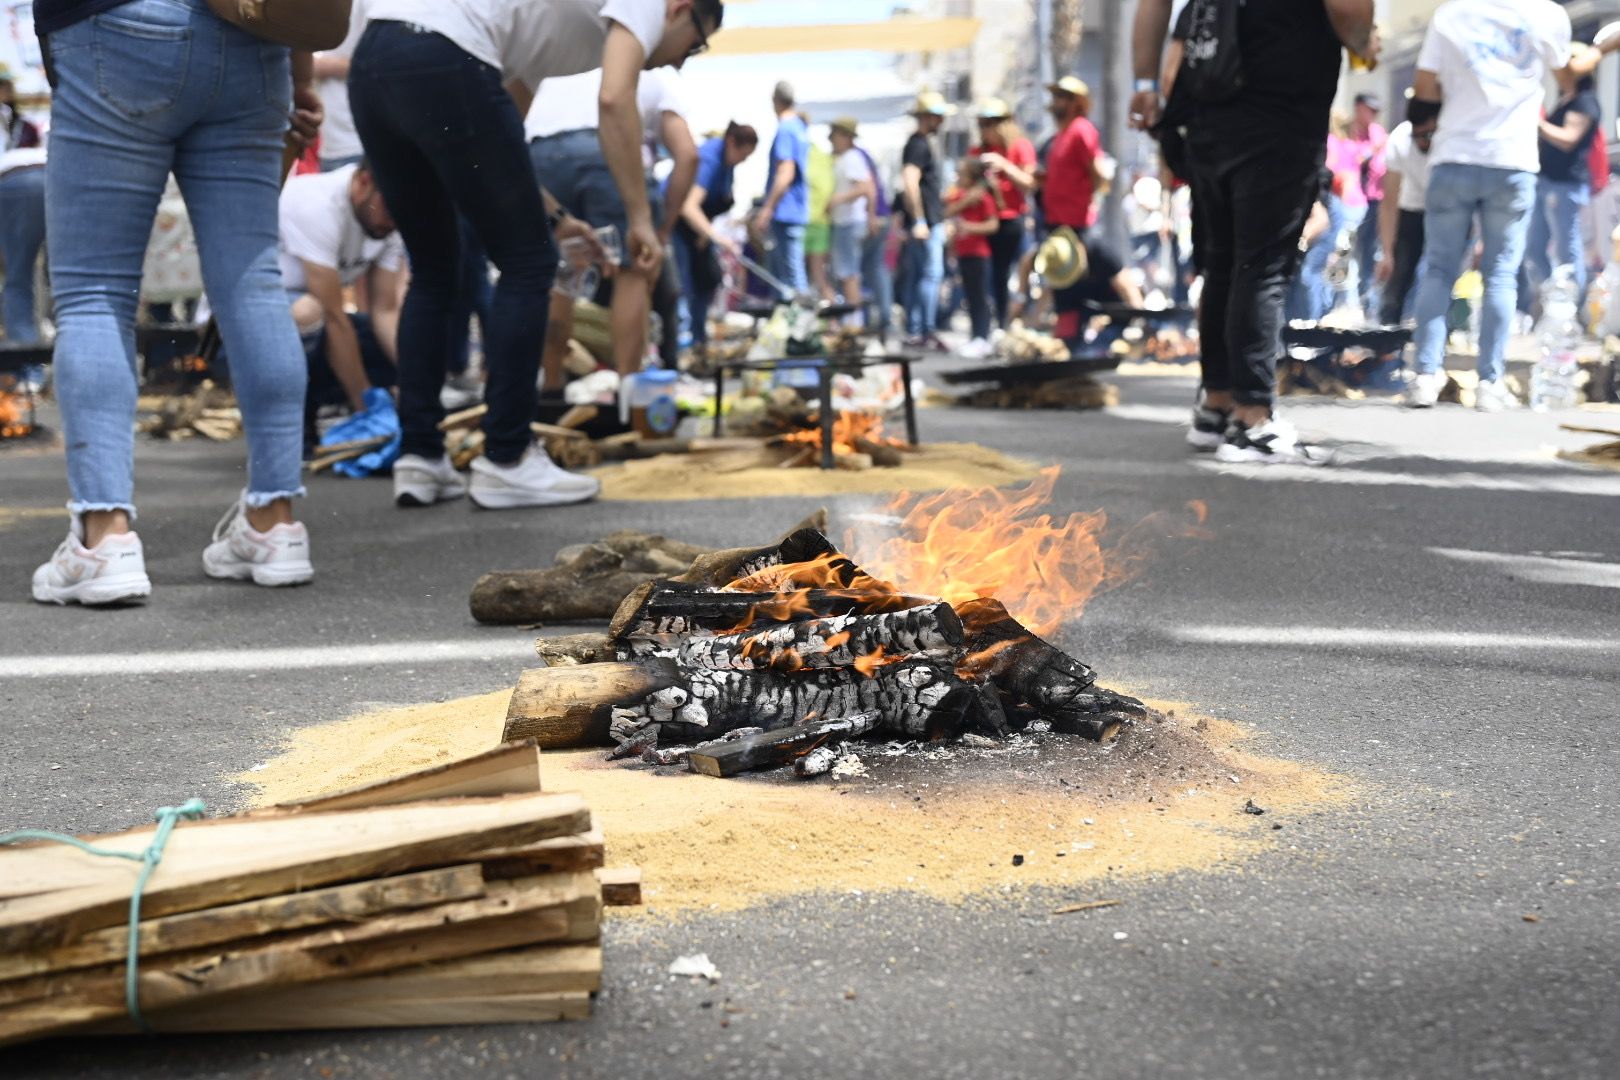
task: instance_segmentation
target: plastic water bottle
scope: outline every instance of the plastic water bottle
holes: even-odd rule
[[[1536,411],[1576,408],[1581,402],[1577,379],[1579,371],[1577,351],[1581,338],[1578,298],[1573,267],[1559,266],[1544,285],[1542,291],[1543,314],[1536,327],[1539,357],[1531,376],[1530,405]]]

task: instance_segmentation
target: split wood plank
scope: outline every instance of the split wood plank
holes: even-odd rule
[[[383,806],[454,797],[484,797],[533,793],[541,790],[539,747],[532,739],[504,744],[483,753],[435,767],[329,794],[315,796],[281,805],[321,811]]]
[[[488,405],[483,403],[450,414],[438,423],[438,430],[446,432],[461,428],[471,427],[478,423],[488,411]]]
[[[530,427],[533,434],[539,437],[551,437],[584,440],[589,440],[589,436],[585,432],[569,427],[535,421],[531,423]]]
[[[154,1020],[154,1029],[166,1033],[251,1032],[433,1027],[437,1026],[532,1023],[590,1019],[592,1012],[591,994],[578,992],[445,999],[395,1000],[359,999],[325,1002],[318,1009],[303,1002],[299,993],[282,992],[272,1001],[243,998],[252,1008],[237,1008],[235,1002],[220,1002],[209,1008],[183,1009]],[[90,1030],[89,1035],[128,1034],[135,1032],[132,1024]]]
[[[596,878],[601,887],[603,904],[607,906],[639,906],[642,902],[642,875],[639,867],[627,866],[599,869],[595,871]]]
[[[475,863],[267,898],[141,921],[138,949],[143,964],[155,956],[267,935],[477,898],[486,892],[482,869]],[[124,961],[127,954],[127,925],[97,930],[72,943],[42,952],[14,952],[0,956],[0,981]]]
[[[164,859],[150,877],[143,899],[143,911],[156,917],[338,882],[464,862],[469,849],[522,845],[589,830],[590,812],[579,795],[532,794],[485,799],[444,800],[403,806],[255,818],[251,817],[181,824],[170,837]],[[98,857],[62,845],[40,844],[0,851],[0,897],[0,935],[0,952],[51,948],[121,921],[140,865],[129,860]],[[139,854],[150,843],[151,827],[92,840],[97,846]],[[36,891],[58,881],[64,886],[50,892]]]
[[[593,830],[582,834],[557,838],[530,845],[485,851],[463,857],[476,859],[481,863],[485,881],[505,880],[549,873],[565,873],[595,870],[604,865],[604,839],[601,832]]]
[[[316,930],[223,954],[191,954],[139,972],[139,993],[143,1008],[161,1011],[220,996],[367,974],[542,942],[574,940],[600,917],[600,890],[592,874],[553,876],[492,885],[488,896],[370,921],[359,926]],[[123,971],[121,966],[0,985],[0,995],[29,983],[30,997],[0,1010],[0,1047],[124,1015]]]

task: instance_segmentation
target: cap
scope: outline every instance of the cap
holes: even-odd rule
[[[1002,99],[995,97],[991,97],[981,100],[977,110],[977,117],[981,120],[1001,120],[1010,116],[1011,112],[1006,102]]]
[[[1063,93],[1078,97],[1090,97],[1089,86],[1082,80],[1075,76],[1065,76],[1047,86],[1048,91]]]
[[[858,123],[856,119],[848,117],[842,117],[832,121],[829,126],[832,131],[841,131],[854,139],[858,133]]]
[[[1047,285],[1055,289],[1065,289],[1072,286],[1085,276],[1089,268],[1088,256],[1085,248],[1072,228],[1062,225],[1053,231],[1042,243],[1036,257],[1035,268]]]
[[[947,102],[942,94],[935,91],[924,91],[919,93],[909,114],[914,116],[927,115],[946,117],[954,115],[957,111],[955,106]]]

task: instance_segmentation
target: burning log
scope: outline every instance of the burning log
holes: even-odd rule
[[[533,669],[522,673],[510,701],[502,740],[508,742],[533,737],[542,749],[612,744],[609,727],[615,707],[638,705],[652,695],[677,686],[681,678],[672,661],[643,663],[594,663],[571,667]]]
[[[844,589],[809,589],[792,592],[724,592],[668,581],[647,583],[627,596],[609,629],[609,637],[620,641],[728,631],[764,618],[774,621],[821,618],[934,605],[935,599],[895,593],[875,593]]]
[[[777,566],[809,562],[818,558],[836,554],[836,549],[823,533],[826,526],[826,510],[821,510],[791,530],[775,543],[764,547],[727,549],[713,552],[704,552],[695,557],[687,569],[673,579],[680,583],[718,588],[727,586]]]
[[[779,624],[758,631],[689,638],[678,647],[677,660],[685,668],[717,670],[779,670],[855,668],[878,664],[883,656],[921,656],[942,658],[958,649],[964,642],[963,624],[950,605],[940,602],[923,607],[871,615],[848,615]]]
[[[692,771],[716,777],[726,777],[754,769],[780,767],[819,749],[829,747],[867,734],[879,728],[880,718],[876,713],[862,713],[854,716],[796,725],[732,741],[711,743],[691,750],[686,757]]]

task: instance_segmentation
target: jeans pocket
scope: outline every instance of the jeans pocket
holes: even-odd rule
[[[281,117],[289,116],[292,110],[290,52],[286,47],[268,43],[259,46],[264,86],[264,101],[271,112]]]
[[[131,120],[141,119],[171,108],[179,101],[185,87],[189,63],[192,32],[188,26],[158,26],[131,21],[103,13],[92,20],[97,92],[117,112]]]

